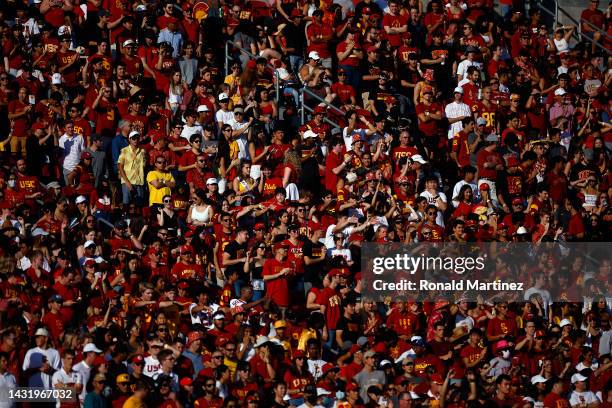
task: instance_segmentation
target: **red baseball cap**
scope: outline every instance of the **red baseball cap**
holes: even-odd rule
[[[193,384],[193,380],[192,379],[188,377],[185,377],[181,379],[179,383],[181,385],[179,386],[185,387],[190,386]]]
[[[192,253],[193,255],[194,250],[192,246],[190,245],[184,245],[180,247],[180,253],[183,254],[188,253]]]
[[[433,374],[430,379],[432,383],[435,383],[440,385],[444,383],[444,381],[440,375],[438,374]]]
[[[201,332],[193,331],[189,333],[187,337],[187,345],[188,345],[194,342],[203,338],[203,334]]]
[[[142,363],[144,362],[144,358],[143,355],[139,354],[135,356],[129,361],[133,364],[137,364]]]

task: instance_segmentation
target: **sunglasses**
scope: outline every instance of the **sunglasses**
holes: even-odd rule
[[[171,200],[165,200],[162,202],[167,203],[171,203]]]
[[[164,164],[167,162],[163,161],[156,161],[157,164]]]
[[[435,211],[431,211],[427,212],[427,215],[437,215],[437,212]]]

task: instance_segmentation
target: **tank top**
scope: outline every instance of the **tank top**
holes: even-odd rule
[[[210,206],[206,206],[205,210],[200,211],[196,210],[196,206],[193,206],[191,212],[191,217],[193,221],[197,221],[201,222],[206,223],[210,221],[210,211],[209,213]]]

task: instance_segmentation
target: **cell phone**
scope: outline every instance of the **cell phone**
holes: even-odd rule
[[[35,105],[36,101],[36,99],[34,95],[29,95],[29,104],[31,105]]]

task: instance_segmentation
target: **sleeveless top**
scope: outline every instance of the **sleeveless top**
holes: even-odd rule
[[[205,210],[200,211],[196,210],[196,206],[193,206],[191,210],[191,217],[193,221],[197,221],[206,223],[210,221],[210,211],[209,213],[210,206],[206,206]]]

